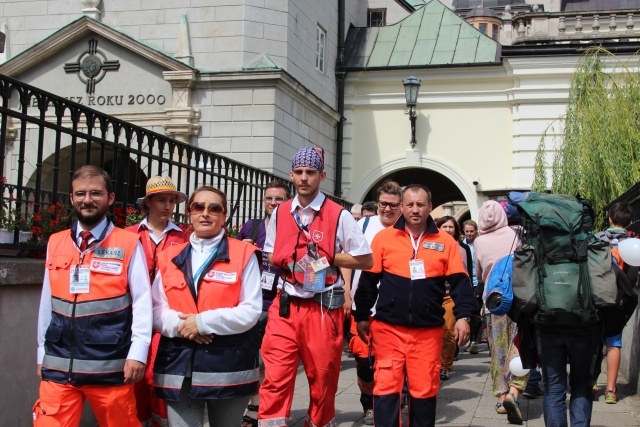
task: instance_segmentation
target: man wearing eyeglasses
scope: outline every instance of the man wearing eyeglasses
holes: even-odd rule
[[[107,210],[114,202],[113,184],[109,175],[99,167],[88,165],[80,168],[73,174],[70,197],[74,212],[78,219],[70,229],[51,235],[48,245],[46,266],[39,312],[38,329],[37,373],[40,379],[40,396],[34,407],[33,414],[35,426],[79,425],[85,398],[90,404],[100,426],[141,426],[136,416],[134,384],[143,378],[152,329],[152,310],[148,268],[138,235],[115,227],[106,217]]]
[[[273,211],[282,203],[291,198],[289,187],[283,180],[273,180],[266,185],[263,201],[265,214],[264,218],[260,220],[254,219],[248,220],[242,227],[236,239],[252,244],[254,244],[263,251],[266,235],[266,230],[271,218]],[[261,341],[264,334],[268,318],[268,311],[276,295],[279,270],[268,262],[267,254],[263,252],[261,268],[261,281],[263,301],[262,313],[258,322]],[[251,398],[245,415],[242,421],[242,427],[252,427],[257,424],[257,413],[260,401],[257,391]]]
[[[373,425],[373,394],[374,382],[373,371],[374,355],[369,352],[369,347],[358,335],[356,328],[356,322],[352,318],[350,330],[351,338],[349,342],[349,347],[354,356],[356,364],[357,380],[360,391],[360,401],[363,408],[363,425]],[[400,207],[402,190],[398,183],[388,180],[377,189],[378,201],[378,216],[366,216],[357,222],[368,242],[371,244],[375,236],[382,230],[393,225],[402,213]],[[350,270],[346,270],[342,272],[347,277],[353,277],[350,289],[352,301],[356,292],[362,271],[357,269],[352,276]],[[355,303],[351,307],[355,310]]]
[[[320,183],[327,177],[324,168],[324,151],[320,148],[305,147],[299,150],[293,158],[290,176],[297,191],[295,198],[280,205],[274,212],[268,227],[264,250],[272,263],[282,271],[282,280],[278,294],[269,311],[269,320],[261,350],[265,367],[265,379],[260,389],[259,426],[286,426],[290,413],[299,361],[302,361],[309,382],[310,398],[306,426],[335,426],[335,403],[343,344],[343,334],[345,294],[339,268],[365,269],[373,265],[370,248],[351,214],[320,192]]]

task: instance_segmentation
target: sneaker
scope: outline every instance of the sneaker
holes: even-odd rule
[[[475,342],[471,342],[471,343],[469,346],[469,353],[472,354],[478,354],[479,352],[478,348],[478,344]]]
[[[449,378],[450,372],[445,369],[441,369],[440,372],[440,380],[443,381],[448,380]]]
[[[610,404],[617,404],[618,400],[618,395],[616,391],[610,390],[606,390],[605,393],[605,403]]]
[[[363,417],[363,425],[374,425],[374,420],[373,409],[368,409],[364,412]]]

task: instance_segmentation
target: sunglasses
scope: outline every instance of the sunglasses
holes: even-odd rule
[[[221,214],[224,212],[224,208],[221,204],[217,203],[211,203],[207,205],[203,202],[193,202],[190,206],[189,212],[193,214],[203,214],[205,207],[209,214]]]

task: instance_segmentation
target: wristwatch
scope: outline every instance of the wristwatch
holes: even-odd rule
[[[471,318],[469,317],[464,317],[457,320],[463,320],[467,322],[469,325],[471,321]]]

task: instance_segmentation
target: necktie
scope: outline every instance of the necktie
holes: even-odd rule
[[[80,235],[82,239],[80,246],[80,251],[83,252],[89,247],[89,240],[92,236],[92,233],[88,231],[82,231],[81,230]]]

